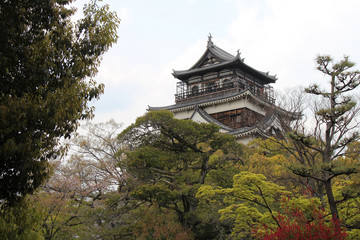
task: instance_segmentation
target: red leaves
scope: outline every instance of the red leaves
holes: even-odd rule
[[[287,205],[288,201],[285,198],[281,208],[284,213],[278,215],[277,220],[281,226],[276,229],[271,229],[265,225],[261,228],[254,229],[252,234],[255,239],[268,240],[305,240],[303,239],[312,240],[345,240],[348,234],[341,226],[339,220],[335,221],[325,220],[325,211],[315,207],[314,208],[311,214],[306,215],[303,211],[296,207],[292,208]]]

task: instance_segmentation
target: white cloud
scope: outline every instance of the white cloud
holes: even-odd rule
[[[211,1],[205,8],[193,0],[184,3],[184,9],[189,8],[187,18],[192,14],[201,15],[201,11],[208,11],[219,12],[218,19],[225,19],[228,24],[224,25],[214,25],[212,21],[200,20],[192,25],[182,25],[177,22],[170,22],[166,25],[166,29],[159,29],[159,23],[169,20],[160,15],[151,15],[152,18],[137,19],[142,16],[139,12],[140,8],[152,12],[162,6],[161,1],[155,1],[145,6],[125,5],[118,2],[108,0],[111,6],[116,5],[118,14],[122,20],[119,31],[120,36],[119,43],[106,54],[99,70],[98,81],[106,84],[105,95],[95,104],[97,108],[95,121],[106,121],[111,118],[129,125],[137,117],[145,113],[148,105],[155,106],[163,106],[173,104],[177,80],[171,75],[172,69],[183,70],[190,68],[201,56],[206,48],[207,35],[199,36],[199,32],[214,33],[213,40],[216,45],[234,55],[239,48],[247,64],[261,71],[270,71],[270,74],[277,74],[278,80],[274,88],[286,88],[300,85],[305,86],[318,81],[323,76],[315,70],[314,58],[319,54],[331,54],[337,59],[341,58],[343,54],[347,54],[356,62],[360,63],[360,35],[357,30],[360,20],[357,16],[357,12],[360,7],[360,1],[352,0],[337,1],[329,0],[304,0],[300,1],[284,0],[265,0],[261,1],[251,0],[223,0],[223,6],[233,6],[233,13],[228,13],[219,8],[214,11]],[[184,21],[182,12],[171,12],[179,22]],[[169,26],[178,26],[170,29]],[[180,46],[175,44],[186,43]]]
[[[229,27],[228,31],[233,43],[238,43],[241,51],[247,53],[242,55],[247,63],[260,70],[266,71],[270,70],[270,73],[277,74],[279,78],[277,86],[282,87],[294,86],[300,84],[306,85],[317,80],[318,74],[315,73],[315,65],[313,60],[317,54],[331,54],[338,58],[345,54],[354,54],[354,49],[358,49],[353,38],[360,40],[355,28],[360,23],[356,12],[360,7],[360,2],[354,1],[322,1],[324,0],[312,1],[307,0],[301,1],[269,0],[262,4],[256,2],[250,5],[243,1],[241,1],[237,4],[239,12],[237,17]],[[354,58],[359,56],[358,51]]]

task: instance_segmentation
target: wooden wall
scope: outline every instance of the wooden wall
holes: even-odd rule
[[[229,111],[222,112],[211,114],[212,117],[216,119],[220,122],[230,127],[234,128],[249,127],[253,126],[258,122],[262,120],[264,116],[249,109],[245,108],[240,108],[242,109],[237,109]]]

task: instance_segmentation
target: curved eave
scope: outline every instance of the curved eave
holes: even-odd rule
[[[253,135],[260,132],[258,128],[256,127],[243,131],[240,133],[229,132],[228,134],[232,135],[236,138],[240,138],[245,137],[251,135]]]
[[[195,68],[193,69],[176,71],[175,69],[173,73],[172,73],[174,77],[179,79],[180,80],[184,81],[188,79],[193,76],[206,74],[206,73],[215,71],[220,70],[227,67],[237,67],[247,73],[254,75],[266,84],[273,83],[275,83],[277,79],[276,76],[270,75],[266,73],[257,70],[251,67],[246,64],[238,57],[234,57],[232,60],[199,68]]]
[[[242,60],[238,59],[237,63],[241,66],[244,67],[244,71],[248,73],[252,73],[261,80],[268,84],[271,83],[275,83],[277,79],[276,75],[269,75],[269,74],[255,69],[244,63]]]
[[[227,61],[211,65],[198,68],[191,69],[187,70],[182,70],[178,71],[174,70],[174,72],[172,74],[174,77],[184,81],[185,80],[186,80],[193,76],[207,74],[205,73],[211,72],[222,69],[226,67],[232,66],[236,61],[236,58],[232,59],[234,60],[228,61]]]
[[[196,106],[200,107],[204,107],[223,103],[234,101],[242,98],[249,97],[253,99],[259,103],[260,105],[268,107],[275,107],[274,105],[261,99],[248,90],[244,90],[244,91],[230,95],[221,97],[220,98],[204,100],[204,101],[201,100],[197,102],[192,102],[181,104],[176,104],[167,106],[159,107],[154,107],[148,106],[148,110],[151,111],[164,110],[168,110],[174,112],[188,111],[196,108]]]

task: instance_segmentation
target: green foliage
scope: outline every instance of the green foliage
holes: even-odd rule
[[[60,155],[64,152],[58,145],[61,137],[69,138],[71,133],[77,128],[79,120],[92,118],[93,109],[88,106],[88,102],[99,97],[105,87],[101,84],[97,85],[92,78],[96,73],[102,56],[117,39],[116,31],[119,21],[115,13],[110,12],[107,5],[100,7],[96,1],[92,1],[84,7],[84,18],[75,23],[71,22],[71,17],[76,10],[66,7],[72,0],[56,0],[52,1],[40,0],[8,0],[0,2],[0,42],[2,43],[0,51],[0,174],[0,199],[12,204],[25,195],[34,191],[48,177],[48,170],[47,161]]]
[[[298,167],[292,170],[298,175],[313,178],[323,183],[331,212],[335,221],[339,218],[337,206],[332,189],[331,180],[336,177],[344,175],[349,175],[359,172],[359,164],[344,164],[340,161],[337,161],[338,157],[342,155],[348,145],[360,139],[357,122],[355,119],[357,114],[356,103],[348,93],[358,87],[360,83],[360,70],[349,71],[355,64],[346,57],[335,64],[330,56],[318,56],[316,60],[318,65],[318,70],[330,77],[330,90],[320,90],[317,85],[313,85],[306,89],[306,92],[313,94],[322,96],[327,102],[326,106],[317,108],[315,114],[318,120],[316,128],[320,130],[314,133],[317,137],[318,146],[311,146],[304,141],[297,141],[321,155],[321,162],[308,168],[304,167],[300,168]],[[323,129],[322,135],[320,135],[321,129]]]
[[[38,205],[33,205],[29,198],[25,198],[19,203],[15,206],[0,210],[0,239],[7,240],[11,240],[15,239],[20,240],[29,240],[27,239],[39,240],[43,239],[42,235],[41,226],[41,221],[43,214],[41,207]]]
[[[265,224],[267,229],[275,229],[282,227],[282,223],[279,219],[280,214],[286,214],[285,210],[293,211],[300,210],[306,218],[311,219],[313,213],[313,209],[320,207],[321,203],[319,199],[306,196],[306,195],[296,198],[288,198],[292,194],[284,189],[285,187],[276,184],[266,179],[264,175],[244,171],[234,177],[234,184],[232,188],[223,188],[205,185],[199,188],[196,196],[199,200],[199,205],[211,206],[216,205],[220,206],[219,210],[220,218],[223,224],[231,228],[230,232],[233,239],[242,239],[251,238],[253,229],[262,229]],[[281,205],[286,204],[286,209]]]
[[[328,89],[320,89],[319,85],[314,84],[304,90],[308,93],[317,96],[321,101],[316,102],[313,106],[313,128],[309,128],[298,121],[294,125],[292,130],[288,131],[284,139],[269,139],[274,144],[269,144],[265,141],[262,147],[273,154],[279,151],[280,148],[286,151],[285,155],[289,156],[289,169],[298,176],[301,177],[299,182],[304,182],[313,189],[316,196],[322,199],[326,198],[334,221],[338,220],[339,216],[337,207],[338,203],[342,202],[356,195],[344,192],[344,197],[336,201],[333,190],[333,183],[338,178],[358,173],[360,170],[358,161],[342,161],[344,156],[348,155],[347,147],[360,139],[360,135],[358,130],[359,124],[358,118],[359,108],[351,94],[360,84],[360,71],[351,69],[355,64],[346,57],[342,60],[338,62],[334,62],[330,56],[318,56],[316,59],[317,69],[323,73],[331,80]]]
[[[139,118],[119,135],[119,139],[128,145],[129,149],[123,152],[126,156],[126,170],[139,181],[138,186],[132,193],[133,198],[155,204],[161,208],[170,209],[176,213],[180,223],[193,228],[196,239],[210,239],[215,237],[202,234],[212,232],[216,235],[216,231],[210,230],[217,227],[216,224],[206,224],[206,220],[211,222],[211,218],[198,211],[198,201],[195,197],[198,188],[205,183],[211,183],[228,186],[227,180],[232,178],[235,173],[236,166],[240,161],[239,157],[242,151],[242,147],[236,143],[235,139],[231,136],[220,133],[218,127],[214,125],[197,123],[189,120],[179,120],[174,118],[172,113],[167,111],[148,112],[145,116]],[[216,211],[211,213],[217,215]]]
[[[196,196],[199,200],[201,204],[206,204],[218,202],[224,208],[218,211],[221,215],[220,220],[232,226],[232,236],[236,239],[240,239],[251,236],[251,229],[264,223],[275,226],[277,225],[276,218],[277,214],[274,210],[279,208],[279,200],[286,195],[291,194],[282,187],[266,180],[266,176],[244,171],[239,174],[234,176],[234,183],[232,188],[225,188],[206,186],[206,185],[199,188]]]

